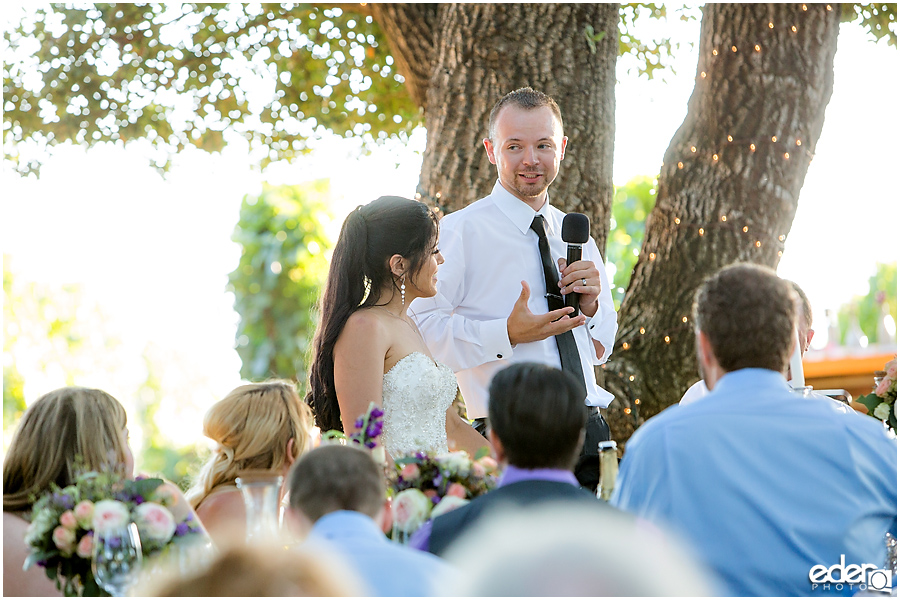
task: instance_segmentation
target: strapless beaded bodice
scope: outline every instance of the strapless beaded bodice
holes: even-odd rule
[[[434,455],[448,452],[446,432],[446,412],[456,396],[457,390],[456,377],[449,367],[436,363],[422,352],[413,352],[400,360],[383,376],[383,397],[384,424],[383,443],[388,452],[394,459],[420,451]]]

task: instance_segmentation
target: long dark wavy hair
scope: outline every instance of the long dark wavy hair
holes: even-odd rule
[[[399,291],[398,281],[389,268],[389,258],[398,253],[411,263],[405,274],[412,276],[418,273],[428,256],[434,251],[438,234],[438,220],[434,212],[421,202],[393,196],[383,196],[367,204],[356,208],[344,221],[332,258],[324,291],[319,301],[320,318],[313,344],[308,391],[305,399],[314,411],[316,424],[322,431],[343,429],[334,383],[334,346],[350,315],[361,308],[387,303],[380,297],[383,289],[389,287],[395,292]]]

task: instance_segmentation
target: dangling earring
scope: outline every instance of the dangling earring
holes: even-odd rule
[[[405,276],[404,274],[401,278],[401,284],[400,288],[401,292],[401,305],[405,307]]]

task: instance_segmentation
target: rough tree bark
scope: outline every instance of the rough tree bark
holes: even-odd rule
[[[617,396],[608,413],[614,437],[623,442],[643,420],[678,401],[685,388],[698,379],[691,314],[692,296],[704,278],[726,265],[743,260],[776,268],[796,211],[798,196],[822,130],[825,110],[833,89],[833,64],[839,28],[839,7],[822,4],[708,4],[704,10],[695,90],[689,102],[688,115],[669,145],[661,172],[656,206],[648,219],[643,247],[621,306],[616,348],[604,371],[606,387]]]
[[[612,194],[612,163],[614,140],[615,67],[618,45],[618,4],[373,4],[372,15],[388,35],[393,55],[414,96],[423,108],[428,135],[418,190],[420,197],[448,214],[489,193],[497,175],[482,148],[492,105],[508,91],[528,85],[552,95],[560,105],[569,142],[560,173],[550,192],[553,203],[564,211],[580,211],[591,217],[592,233],[605,255]],[[587,26],[603,38],[588,40]],[[423,102],[422,95],[426,72],[429,76]]]

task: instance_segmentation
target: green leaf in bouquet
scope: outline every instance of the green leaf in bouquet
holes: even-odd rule
[[[476,461],[486,457],[490,455],[490,451],[487,446],[483,446],[477,450],[473,460]]]
[[[27,570],[41,560],[46,560],[52,558],[57,555],[57,551],[32,551],[26,559],[23,565],[23,571]]]
[[[158,478],[149,478],[145,479],[137,480],[131,483],[131,490],[133,494],[141,496],[146,499],[150,498],[158,487],[163,484],[163,480]]]
[[[883,402],[883,399],[872,393],[866,395],[858,397],[856,401],[866,406],[869,415],[872,416],[875,408],[876,407]]]

